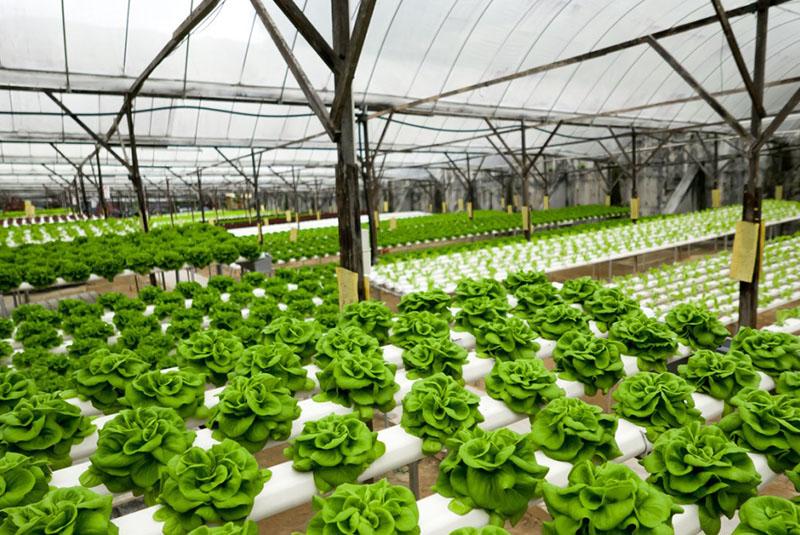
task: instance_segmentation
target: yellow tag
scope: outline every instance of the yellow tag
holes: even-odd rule
[[[515,194],[513,197],[513,203],[515,207],[519,207],[520,205],[520,200],[519,195]]]
[[[369,300],[371,299],[371,295],[370,282],[368,276],[365,275],[363,278],[364,290],[365,300]]]
[[[464,209],[464,203],[463,199],[459,198],[458,200],[457,198],[457,208],[459,212],[463,211]]]
[[[25,200],[24,203],[24,207],[25,215],[27,218],[31,218],[35,217],[35,206],[29,200]]]
[[[389,230],[392,231],[397,229],[397,221],[395,217],[392,217],[389,222]]]
[[[296,223],[300,224],[299,223],[300,221],[300,217],[299,212],[295,215]]]
[[[758,248],[760,229],[758,223],[739,221],[736,226],[733,248],[731,259],[730,277],[737,280],[745,282],[752,282],[753,275]]]
[[[358,274],[341,267],[337,267],[336,271],[339,293],[339,304],[340,310],[349,304],[358,302]]]
[[[292,242],[296,242],[298,238],[298,229],[296,228],[291,228],[289,232],[289,241]]]
[[[605,195],[605,200],[604,202],[605,206],[611,206],[611,196],[609,195]]]
[[[263,225],[264,227],[268,227],[269,225],[269,217],[264,217],[263,220]]]
[[[377,210],[374,210],[373,213],[373,219],[376,226],[378,227],[380,226],[380,222],[379,213]]]
[[[543,198],[543,209],[545,210],[549,210],[550,206],[550,199],[548,195],[545,195]]]
[[[316,219],[319,220],[321,219],[321,213],[322,212],[318,211],[316,213]]]
[[[632,220],[637,220],[639,217],[639,212],[640,202],[638,196],[630,199],[630,216]]]
[[[719,208],[721,205],[721,189],[717,188],[711,189],[712,208]]]
[[[469,218],[472,219],[473,217],[473,206],[472,202],[467,202],[467,213]]]
[[[775,187],[775,191],[774,196],[775,200],[782,200],[783,196],[783,186],[781,185],[776,185]]]
[[[522,214],[522,226],[523,230],[528,230],[530,225],[529,220],[529,210],[527,206],[522,206],[521,210]]]
[[[388,201],[383,201],[383,210],[384,212],[388,212],[389,210],[389,205]]]
[[[290,223],[292,221],[291,210],[286,210],[285,215],[286,219],[287,220],[285,221]]]
[[[759,244],[759,254],[758,258],[759,264],[759,273],[763,273],[763,267],[762,269],[763,261],[764,251],[766,243],[766,225],[763,219],[760,223]]]
[[[447,203],[444,201],[442,201],[441,205],[442,213],[446,213],[447,211]]]
[[[512,205],[508,204],[506,208],[507,210],[507,214],[512,214],[513,208],[512,210]]]

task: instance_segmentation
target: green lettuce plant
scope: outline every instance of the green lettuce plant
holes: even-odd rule
[[[682,427],[694,421],[702,421],[701,412],[695,408],[691,394],[694,390],[683,378],[668,372],[639,372],[622,380],[612,396],[616,403],[613,407],[618,416],[646,428],[648,438],[652,441],[668,429]]]
[[[738,350],[731,350],[724,354],[709,349],[699,349],[690,356],[686,363],[678,366],[678,374],[692,384],[697,391],[705,393],[717,399],[728,400],[743,388],[757,388],[760,383],[760,377],[748,356]]]
[[[741,351],[750,357],[754,366],[758,369],[770,375],[777,375],[785,371],[800,371],[800,337],[785,333],[742,327],[731,342],[731,349]]]
[[[777,394],[785,394],[795,396],[800,395],[800,371],[785,371],[780,374],[777,380],[775,389]]]
[[[584,276],[573,279],[569,279],[564,282],[560,291],[561,297],[568,303],[584,303],[587,299],[593,295],[596,290],[602,288],[602,284],[588,276]]]
[[[418,526],[419,515],[414,494],[406,487],[390,485],[387,480],[383,479],[375,483],[367,485],[342,484],[327,497],[315,495],[311,501],[314,514],[307,527],[306,535],[327,535],[338,534],[347,535],[376,534],[417,535],[421,532]]]
[[[13,409],[16,404],[22,399],[29,397],[37,392],[36,384],[34,380],[25,374],[11,368],[7,368],[0,373],[0,415]]]
[[[752,450],[766,455],[770,468],[776,472],[782,472],[794,468],[800,461],[800,398],[786,395],[771,395],[763,390],[744,388],[728,401],[736,410],[721,419],[717,425],[735,442]]]
[[[314,381],[307,376],[307,369],[303,367],[301,359],[290,346],[278,342],[267,345],[253,345],[244,350],[241,357],[237,362],[232,375],[249,377],[263,373],[269,374],[279,379],[282,385],[292,392],[296,392],[304,390],[311,390],[314,386]]]
[[[12,335],[14,328],[14,323],[12,319],[8,318],[0,318],[0,339],[10,339]]]
[[[4,511],[4,518],[0,528],[0,535],[10,535],[26,533],[31,534],[98,535],[118,535],[118,527],[111,522],[112,506],[112,495],[101,496],[85,488],[79,487],[56,488],[47,493],[40,501],[22,506],[9,508]]]
[[[385,444],[379,441],[377,432],[373,432],[353,414],[342,415],[332,414],[318,420],[306,422],[300,435],[291,440],[289,446],[284,451],[284,455],[292,461],[294,470],[313,473],[315,485],[322,492],[326,492],[342,484],[355,482],[368,466],[385,453]]]
[[[208,313],[210,320],[210,328],[228,331],[232,331],[238,327],[244,319],[241,311],[243,307],[230,301],[226,302],[221,301],[212,305]]]
[[[191,447],[196,434],[186,429],[184,421],[173,409],[152,406],[123,410],[98,431],[97,450],[90,457],[91,466],[80,477],[80,483],[87,488],[102,484],[113,493],[132,491],[137,496],[144,494],[146,503],[153,504],[158,493],[159,476],[171,458],[180,454]]]
[[[38,393],[20,401],[10,412],[0,415],[0,455],[10,451],[24,454],[34,458],[47,460],[54,470],[71,465],[70,450],[73,445],[79,443],[95,430],[88,417],[82,415],[80,408],[67,402],[57,394],[45,393]]]
[[[522,359],[506,361],[496,361],[490,373],[485,379],[486,393],[493,398],[504,402],[514,412],[534,417],[543,405],[559,397],[564,396],[564,392],[556,383],[556,375],[546,368],[542,360],[538,359]]]
[[[684,427],[666,431],[655,441],[652,452],[642,460],[642,465],[650,474],[647,481],[674,498],[680,504],[698,504],[700,525],[706,535],[718,535],[721,526],[720,515],[731,518],[739,506],[749,498],[756,495],[761,478],[745,448],[739,447],[726,437],[722,430],[715,426],[706,426],[693,421]]]
[[[583,460],[606,461],[622,455],[615,440],[617,425],[616,415],[604,413],[600,407],[587,403],[580,399],[561,396],[554,399],[538,412],[532,421],[531,434],[537,447],[550,458],[561,461],[576,463]]]
[[[583,301],[583,310],[594,319],[599,329],[604,332],[608,330],[612,324],[627,314],[641,310],[637,302],[627,297],[618,288],[599,288]]]
[[[468,354],[466,349],[447,338],[432,337],[421,341],[415,345],[403,351],[402,358],[405,367],[407,378],[416,379],[428,377],[438,373],[442,373],[462,382],[462,373],[463,365],[467,362]]]
[[[679,304],[669,311],[665,320],[670,329],[678,335],[680,341],[694,349],[715,349],[730,335],[722,323],[707,309],[698,305],[690,304]]]
[[[396,365],[385,362],[381,353],[357,354],[342,354],[317,374],[320,391],[313,399],[320,401],[330,401],[353,408],[362,420],[372,419],[374,408],[386,413],[396,406],[394,395],[399,389],[399,385],[395,382]]]
[[[782,535],[800,532],[800,505],[784,498],[773,496],[757,496],[749,499],[742,505],[739,511],[739,525],[733,530],[733,535]]]
[[[582,382],[587,395],[594,395],[598,390],[605,393],[624,376],[624,370],[621,354],[624,347],[621,343],[606,339],[596,338],[590,333],[578,331],[571,331],[564,334],[557,342],[553,352],[553,356],[559,376],[567,380]]]
[[[565,333],[571,331],[582,331],[588,333],[589,329],[588,323],[585,315],[578,309],[567,304],[561,303],[546,306],[535,311],[528,319],[529,325],[543,338],[550,340],[557,340]]]
[[[505,317],[484,325],[475,333],[476,341],[476,352],[479,357],[486,358],[492,358],[498,361],[528,359],[534,359],[540,346],[536,341],[536,334],[525,321],[514,317]]]
[[[88,362],[75,372],[74,378],[78,395],[83,399],[91,401],[92,405],[107,414],[118,410],[123,407],[121,400],[125,394],[126,386],[137,377],[149,369],[149,365],[138,357],[133,351],[123,349],[116,353],[102,348],[88,356]]]
[[[502,285],[497,280],[485,278],[480,280],[466,279],[459,280],[454,292],[454,303],[460,307],[467,300],[479,297],[487,297],[491,299],[505,298],[506,292]]]
[[[319,338],[316,344],[316,353],[313,360],[318,364],[320,368],[324,368],[333,360],[342,354],[359,352],[363,354],[370,353],[379,352],[379,343],[377,339],[367,334],[360,328],[354,325],[342,325],[329,330]]]
[[[219,396],[219,403],[212,408],[207,427],[213,430],[213,436],[218,439],[229,438],[235,440],[253,453],[260,451],[269,440],[284,440],[289,437],[293,421],[300,416],[300,409],[290,390],[284,386],[280,379],[264,372],[250,376],[234,376]]]
[[[541,483],[548,469],[537,464],[535,460],[535,444],[530,434],[521,435],[504,428],[488,432],[476,427],[470,430],[461,430],[446,440],[447,456],[440,464],[438,479],[432,490],[453,499],[448,508],[458,514],[465,514],[478,506],[490,513],[491,525],[501,525],[506,520],[516,523],[528,509],[528,502],[541,494]]]
[[[308,363],[315,352],[315,346],[322,333],[321,326],[315,322],[284,316],[274,320],[262,330],[262,343],[274,343],[279,342],[287,345],[302,358],[304,363]]]
[[[383,302],[372,300],[369,300],[347,305],[342,312],[342,322],[345,324],[354,325],[361,328],[364,332],[378,339],[379,343],[383,344],[387,342],[389,338],[389,332],[393,325],[392,318],[392,312]]]
[[[61,344],[64,340],[56,328],[52,324],[41,321],[24,321],[18,324],[15,333],[15,339],[22,344],[25,349],[36,348],[52,348]]]
[[[424,340],[436,337],[439,338],[449,338],[450,334],[449,326],[447,322],[434,314],[429,312],[409,312],[398,317],[392,328],[391,343],[405,349],[412,347]]]
[[[451,300],[450,296],[442,290],[437,289],[423,292],[414,292],[406,294],[402,297],[398,305],[398,309],[400,313],[426,311],[435,314],[444,320],[450,322],[452,315],[449,308]]]
[[[461,429],[470,429],[484,420],[478,409],[480,398],[467,390],[452,378],[441,373],[438,373],[427,378],[415,382],[402,401],[403,409],[401,425],[408,433],[423,440],[422,452],[427,455],[434,455],[443,449],[445,440]]]
[[[663,322],[640,315],[633,314],[622,317],[609,328],[609,339],[620,342],[624,345],[624,354],[637,356],[637,365],[640,370],[647,371],[666,371],[666,359],[677,352],[678,343],[676,334]]]
[[[134,408],[147,407],[164,407],[175,410],[182,419],[195,418],[205,418],[207,411],[205,405],[205,380],[203,375],[195,371],[187,370],[171,370],[167,371],[155,370],[143,373],[127,383],[125,387],[125,396],[120,400],[123,405]]]
[[[243,345],[237,337],[229,332],[222,330],[211,329],[204,331],[196,332],[188,339],[180,342],[177,352],[179,365],[201,373],[213,384],[220,386],[226,382],[228,374],[232,372],[242,355],[244,350]]]
[[[461,307],[455,315],[455,330],[463,331],[474,333],[484,325],[492,322],[507,316],[510,306],[505,298],[492,298],[485,296],[481,296],[466,300],[462,302]]]
[[[243,521],[252,509],[255,496],[260,493],[272,473],[266,469],[259,469],[258,462],[246,449],[234,441],[227,439],[207,450],[195,446],[169,460],[166,469],[161,472],[158,502],[163,505],[154,515],[155,520],[165,522],[163,533],[167,535],[182,535],[204,524]]]
[[[220,526],[201,526],[191,531],[188,535],[258,535],[258,524],[251,521],[246,521],[243,523],[239,523],[229,522]]]
[[[676,505],[671,498],[652,485],[643,481],[631,468],[610,461],[598,466],[587,460],[576,464],[569,473],[567,486],[562,488],[547,482],[543,485],[544,501],[553,520],[542,524],[542,535],[597,535],[623,533],[630,533],[642,535],[672,535],[672,515],[682,512],[682,508]]]
[[[48,491],[52,473],[46,460],[33,458],[13,452],[6,452],[0,458],[0,511],[6,510],[7,508],[21,506],[39,501]],[[0,518],[4,514],[0,512]]]
[[[524,286],[539,284],[548,282],[546,274],[540,271],[516,271],[508,274],[506,278],[503,282],[503,286],[507,289],[507,291],[513,294],[520,288]]]
[[[517,304],[513,310],[513,313],[523,318],[532,318],[535,313],[540,309],[555,304],[560,304],[562,300],[556,288],[549,282],[522,286],[517,289],[514,295],[517,299]]]

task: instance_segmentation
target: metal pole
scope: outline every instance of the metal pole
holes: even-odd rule
[[[528,167],[527,161],[526,138],[525,122],[521,119],[520,124],[521,148],[521,159],[522,167],[521,171],[522,189],[522,199],[523,209],[528,211],[528,223],[523,230],[526,241],[531,241],[530,205],[529,200]]]
[[[97,184],[99,199],[104,218],[104,219],[108,219],[108,208],[105,196],[102,173],[99,156],[99,153],[96,153],[97,175],[98,184]]]
[[[127,108],[126,113],[130,148],[132,169],[133,171],[130,177],[135,190],[139,208],[141,221],[144,232],[149,232],[149,227],[147,213],[147,209],[141,177],[139,171],[138,159],[136,143],[134,131],[134,124],[130,107]]]
[[[378,223],[375,216],[378,208],[375,205],[375,180],[369,143],[368,126],[364,115],[362,114],[357,118],[362,132],[361,142],[362,156],[363,161],[362,176],[364,187],[368,220],[370,244],[371,256],[371,264],[375,266],[379,254],[378,247]]]
[[[201,181],[202,170],[198,168],[197,173],[197,180],[199,203],[201,215],[201,222],[206,223],[204,204],[202,190],[202,179]]]

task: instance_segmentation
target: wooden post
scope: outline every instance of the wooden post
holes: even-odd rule
[[[169,178],[166,178],[166,190],[167,202],[170,216],[171,226],[173,227],[175,226],[174,217],[174,206],[171,195],[170,190],[170,185]]]
[[[635,128],[632,128],[631,133],[631,141],[632,145],[631,150],[631,178],[632,180],[631,199],[637,199],[637,203],[640,208],[641,204],[638,200],[638,185],[637,180],[638,176],[637,161],[637,137]],[[638,213],[636,213],[633,222],[635,223],[638,219]],[[638,212],[637,208],[636,212]]]
[[[362,143],[362,159],[363,163],[362,174],[368,218],[371,258],[371,264],[375,266],[379,254],[378,245],[378,228],[379,222],[375,217],[377,209],[375,205],[376,197],[375,193],[376,187],[369,142],[368,125],[364,114],[360,114],[358,118],[362,133],[361,139]]]
[[[520,120],[521,151],[521,169],[522,191],[522,199],[523,211],[530,211],[529,189],[528,178],[528,171],[526,141],[526,133],[524,120]],[[523,231],[524,236],[527,241],[531,241],[531,234],[530,215],[529,214],[523,214],[523,221],[527,222]]]
[[[358,191],[358,177],[359,171],[355,153],[353,107],[351,84],[347,85],[341,89],[345,92],[341,97],[345,111],[341,114],[337,140],[336,195],[337,204],[340,252],[340,263],[343,268],[358,274],[358,287],[359,299],[365,299],[365,290],[363,282],[364,273],[361,246],[361,235],[359,198]],[[338,62],[344,62],[347,55],[350,38],[350,15],[349,0],[331,0],[333,47]],[[341,69],[335,69],[334,82],[339,88],[338,82],[342,75]]]
[[[131,162],[132,172],[130,178],[133,184],[136,194],[142,226],[144,232],[149,232],[149,227],[146,202],[141,178],[139,170],[137,150],[131,109],[130,105],[126,111],[127,122],[129,137],[129,142],[131,154]]]
[[[761,117],[759,109],[763,102],[768,14],[769,1],[759,0],[757,19],[753,82],[754,90],[754,102],[751,111],[750,135],[755,139],[759,139],[761,132]],[[748,180],[745,187],[743,202],[743,220],[755,223],[761,223],[761,192],[759,184],[760,145],[754,144],[748,152]],[[757,257],[754,265],[752,282],[740,282],[739,289],[739,327],[745,326],[756,327],[758,303],[758,287],[760,272],[759,258]]]
[[[86,192],[84,178],[82,172],[78,172],[78,177],[83,205],[84,214],[89,216],[91,211]]]
[[[253,171],[253,193],[257,223],[258,237],[259,244],[263,244],[263,240],[262,219],[260,206],[258,182],[260,168],[261,156],[259,156],[259,163],[257,167],[256,162],[254,149],[251,149],[251,156]]]
[[[99,152],[95,154],[96,158],[97,172],[97,179],[98,181],[97,186],[100,204],[103,213],[104,219],[108,219],[109,213],[104,190],[102,173],[99,156]]]
[[[203,195],[202,188],[202,182],[201,178],[202,174],[202,170],[198,168],[197,173],[197,188],[198,192],[199,204],[201,215],[201,222],[206,223]]]

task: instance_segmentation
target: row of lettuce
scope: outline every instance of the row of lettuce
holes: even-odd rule
[[[53,532],[110,533],[116,529],[109,521],[111,499],[82,488],[48,490],[51,469],[70,464],[70,448],[94,432],[92,421],[64,399],[76,393],[105,413],[119,413],[100,430],[97,450],[80,482],[89,488],[101,483],[113,492],[132,491],[161,506],[157,514],[165,533],[247,533],[253,526],[241,524],[270,475],[251,456],[271,440],[285,440],[300,412],[295,393],[314,387],[303,364],[317,364],[319,391],[314,398],[351,406],[353,413],[308,422],[284,452],[296,470],[312,472],[319,491],[333,494],[313,501],[317,512],[308,527],[308,533],[336,533],[337,517],[369,516],[386,532],[418,533],[416,506],[410,491],[381,482],[368,486],[351,484],[386,448],[366,425],[375,412],[394,408],[396,367],[382,359],[381,344],[399,345],[408,378],[418,379],[403,401],[402,427],[422,440],[425,455],[447,450],[434,490],[454,500],[451,507],[463,513],[476,506],[489,511],[495,523],[519,520],[531,499],[542,495],[554,519],[545,529],[554,533],[607,533],[618,525],[635,526],[634,533],[664,533],[679,503],[698,503],[705,532],[718,532],[720,515],[730,516],[743,503],[742,518],[757,516],[762,498],[754,498],[760,478],[745,451],[765,452],[773,469],[794,475],[800,456],[800,341],[791,335],[753,330],[740,330],[726,355],[714,351],[729,333],[707,310],[691,305],[674,307],[663,323],[646,317],[634,301],[587,278],[569,281],[558,290],[539,272],[514,273],[503,282],[463,280],[452,297],[438,290],[404,296],[396,318],[383,303],[369,301],[351,305],[339,316],[330,268],[282,271],[271,280],[252,273],[239,282],[226,277],[214,277],[207,288],[184,282],[174,293],[146,287],[137,299],[106,293],[96,305],[64,300],[58,312],[34,306],[21,307],[3,329],[24,345],[0,380],[0,478],[25,484],[7,485],[0,497],[0,533],[46,522],[77,502],[79,511]],[[462,370],[468,359],[466,351],[450,339],[450,327],[475,334],[477,355],[496,361],[486,380],[486,392],[532,420],[532,434],[480,430],[479,397],[464,388]],[[645,483],[627,468],[610,462],[621,453],[614,439],[618,416],[643,426],[656,445],[643,462],[650,475]],[[567,396],[556,384],[557,376],[582,383],[587,393],[615,391],[612,414]],[[716,426],[704,426],[690,394],[695,390],[726,401],[731,413]],[[547,469],[534,462],[535,451],[575,465],[565,489],[542,482]],[[184,421],[202,419],[221,443],[208,450],[191,447],[195,434]],[[680,341],[695,351],[677,375],[665,371],[667,358],[676,353]],[[536,355],[539,338],[556,341],[554,371],[547,370]],[[213,409],[204,406],[205,384],[226,385]],[[778,395],[760,391],[758,370],[777,378]],[[625,378],[621,355],[636,355],[641,372]],[[63,331],[74,338],[65,354],[49,352]],[[578,499],[583,488],[599,497],[595,508]],[[595,337],[588,321],[608,332],[608,338]],[[105,310],[114,311],[113,328],[100,318]],[[230,522],[236,525],[209,529],[202,524]],[[36,338],[32,332],[53,329],[56,334]],[[795,515],[786,503],[767,505]],[[156,308],[151,316],[143,313],[148,302]],[[159,319],[169,322],[164,333]]]

